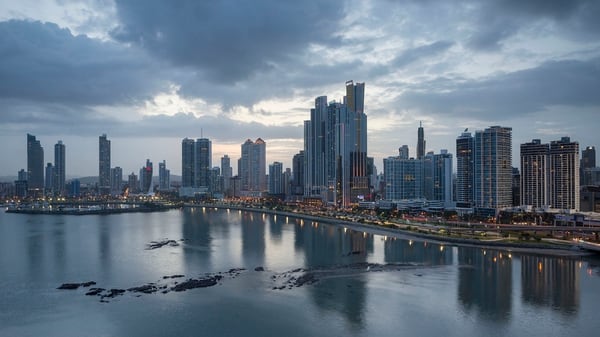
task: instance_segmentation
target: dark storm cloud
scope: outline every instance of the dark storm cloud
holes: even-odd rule
[[[159,81],[153,77],[153,68],[144,56],[130,49],[108,42],[102,42],[83,36],[74,36],[68,29],[60,28],[56,24],[16,20],[0,22],[0,98],[21,100],[40,103],[80,105],[108,105],[128,103],[145,96],[147,97],[159,88]],[[0,108],[6,110],[6,106]]]
[[[441,78],[409,89],[397,99],[396,104],[427,113],[440,114],[451,114],[456,116],[473,117],[489,120],[512,117],[542,111],[548,107],[559,106],[587,107],[600,105],[600,96],[597,91],[600,86],[600,58],[587,61],[581,61],[571,60],[547,62],[535,68],[500,75],[482,80],[467,80],[461,79],[454,81],[447,78]]]
[[[191,67],[200,71],[214,81],[225,83],[233,83],[251,78],[254,74],[271,70],[280,62],[302,52],[312,43],[333,43],[332,34],[337,28],[336,22],[343,14],[343,5],[338,1],[323,1],[319,0],[293,1],[266,0],[260,1],[201,1],[191,0],[171,2],[156,0],[144,1],[116,1],[117,14],[121,25],[110,33],[116,40],[134,44],[171,61],[174,65]]]
[[[466,45],[476,50],[491,51],[499,50],[506,39],[517,34],[522,28],[541,23],[553,23],[545,29],[545,34],[554,34],[566,36],[571,39],[582,40],[598,40],[598,33],[600,33],[600,1],[594,0],[556,0],[552,1],[542,0],[496,0],[484,2],[473,2],[474,7],[480,6],[476,12],[476,18],[473,29],[474,33],[466,40]]]

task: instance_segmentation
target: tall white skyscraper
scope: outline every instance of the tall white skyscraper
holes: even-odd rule
[[[266,174],[266,142],[259,137],[254,143],[249,139],[241,145],[241,157],[239,163],[239,170],[241,181],[241,190],[248,192],[263,192],[267,191]]]
[[[476,131],[473,146],[473,173],[474,181],[473,196],[474,206],[481,209],[497,210],[504,207],[512,207],[512,128],[497,126],[493,126],[482,131]]]

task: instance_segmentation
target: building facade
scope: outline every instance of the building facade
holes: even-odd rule
[[[473,205],[473,185],[474,181],[473,170],[473,136],[466,130],[456,140],[457,173],[456,178],[456,206],[459,208],[471,208]]]
[[[99,137],[99,173],[98,186],[100,194],[109,194],[111,187],[110,183],[111,155],[111,141],[107,139],[107,135],[104,134]]]
[[[249,139],[241,145],[241,157],[239,163],[239,173],[241,181],[241,191],[258,193],[267,192],[266,171],[266,142],[260,138],[259,138],[254,142]]]
[[[475,207],[484,209],[495,210],[512,206],[512,128],[497,126],[493,126],[482,131],[476,131],[473,146],[473,175],[474,179],[473,190],[473,201]]]
[[[36,137],[30,134],[27,134],[27,178],[29,194],[30,196],[38,194],[44,189],[44,153],[40,141],[36,139]]]
[[[54,147],[54,168],[53,191],[54,195],[61,196],[66,195],[66,147],[60,139]]]
[[[562,137],[561,140],[550,142],[549,161],[550,168],[549,185],[549,194],[550,204],[552,208],[563,209],[570,209],[578,211],[580,206],[579,151],[579,142],[571,141],[569,137]]]
[[[524,206],[531,206],[535,208],[541,208],[549,205],[549,192],[548,188],[549,180],[549,144],[542,144],[540,139],[534,139],[529,143],[520,144],[521,177],[520,186],[520,194],[521,192],[520,204]]]

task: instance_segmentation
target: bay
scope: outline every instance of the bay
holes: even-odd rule
[[[596,336],[600,328],[596,313],[600,307],[600,260],[596,257],[561,257],[514,253],[477,247],[459,247],[403,237],[394,238],[278,215],[198,207],[157,213],[74,216],[0,214],[0,336],[389,336],[393,335],[444,336]],[[171,287],[177,282],[219,273],[224,276],[216,286],[179,292],[144,294],[128,292],[104,302],[97,296],[86,296],[87,288],[56,290],[62,283],[96,281],[95,287],[126,289],[150,283]],[[294,286],[294,278],[309,273],[316,275],[317,283]],[[179,245],[147,249],[150,242],[164,239],[175,240]],[[231,268],[244,268],[236,277],[227,273]],[[164,277],[183,274],[184,278],[164,279]]]

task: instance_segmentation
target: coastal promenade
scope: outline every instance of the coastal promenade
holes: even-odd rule
[[[251,206],[225,203],[201,203],[199,204],[184,204],[184,207],[200,207],[218,209],[246,211],[295,218],[301,220],[333,225],[358,231],[385,236],[426,241],[442,244],[451,244],[465,246],[476,246],[507,251],[559,256],[577,256],[588,255],[599,251],[588,247],[596,247],[596,245],[583,246],[582,242],[578,240],[564,240],[549,238],[544,238],[538,241],[529,241],[521,240],[517,237],[510,237],[504,238],[498,234],[502,230],[514,232],[536,231],[534,227],[520,228],[524,226],[506,228],[498,225],[479,226],[470,228],[455,227],[437,224],[417,223],[399,223],[367,221],[358,217],[352,220],[343,219],[316,212],[290,211],[271,209],[255,205]],[[555,231],[565,230],[565,228],[553,227]],[[574,230],[570,226],[568,230]]]

